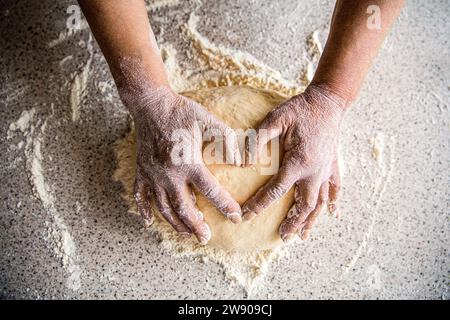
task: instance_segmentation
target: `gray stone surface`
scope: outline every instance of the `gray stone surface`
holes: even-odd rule
[[[219,266],[211,262],[201,263],[188,258],[173,258],[159,248],[155,237],[142,229],[139,218],[126,213],[127,206],[120,197],[121,186],[111,180],[115,166],[113,142],[128,131],[127,115],[119,100],[106,64],[97,45],[93,42],[93,72],[88,81],[79,121],[73,123],[69,100],[71,79],[83,68],[90,56],[86,46],[91,32],[86,29],[55,42],[65,29],[69,1],[0,1],[0,159],[0,298],[90,298],[140,298],[165,299],[188,298],[246,298],[243,288],[230,284]],[[448,299],[449,259],[449,181],[450,149],[449,145],[450,49],[448,37],[450,26],[448,1],[409,1],[383,47],[370,73],[358,100],[349,112],[342,132],[343,156],[347,163],[341,205],[343,218],[339,221],[322,216],[310,240],[292,248],[291,254],[272,267],[261,290],[251,297],[280,299],[339,298],[346,299],[405,298]],[[184,2],[180,5],[149,12],[158,39],[175,43],[182,61],[186,61],[183,48],[188,45],[181,37],[180,27],[194,10],[201,18],[199,30],[213,42],[246,51],[291,79],[296,76],[301,64],[305,37],[318,28],[324,38],[333,5],[331,1],[203,1]],[[22,111],[36,108],[37,129],[48,119],[42,146],[47,183],[56,199],[55,207],[47,208],[34,195],[26,168],[27,158],[23,148],[16,147],[24,137],[19,131],[6,141],[9,124],[18,119]],[[80,271],[80,287],[70,285],[69,271],[62,266],[46,236],[50,225],[55,223],[55,215],[64,222],[76,245],[76,258],[72,262]],[[369,139],[377,135],[386,143],[381,164],[372,161]]]

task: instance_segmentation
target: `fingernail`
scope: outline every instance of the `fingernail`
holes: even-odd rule
[[[301,240],[302,239],[304,241],[308,239],[310,233],[310,229],[306,229],[302,230]]]
[[[248,212],[243,215],[243,219],[246,221],[250,221],[251,220],[255,217],[256,217],[257,214],[255,212],[249,211],[251,212]]]
[[[198,240],[201,245],[206,245],[209,241],[210,240],[206,237],[200,236],[199,235]]]
[[[205,245],[208,243],[211,238],[211,231],[208,225],[206,224],[204,224],[202,234],[197,236],[198,240],[199,240],[200,244]]]
[[[237,224],[242,222],[242,218],[240,213],[236,212],[234,212],[228,215],[229,221],[230,219],[233,223]]]
[[[283,241],[283,242],[287,243],[291,241],[293,241],[291,240],[295,237],[295,233],[286,233],[288,234],[283,234],[281,237]]]

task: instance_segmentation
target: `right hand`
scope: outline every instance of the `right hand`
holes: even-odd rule
[[[133,115],[136,129],[137,158],[136,175],[134,193],[139,212],[143,218],[146,226],[150,226],[154,220],[154,215],[151,204],[153,200],[162,215],[175,230],[184,235],[188,236],[193,233],[201,244],[205,244],[211,239],[211,232],[202,215],[196,206],[192,186],[196,187],[225,217],[235,223],[241,222],[241,207],[218,182],[202,161],[202,132],[209,129],[217,130],[227,138],[233,137],[232,130],[205,110],[201,105],[172,91],[168,86],[155,86],[143,76],[143,72],[138,69],[127,73],[131,77],[119,89],[122,100]],[[183,155],[192,160],[179,163],[173,163],[179,153],[180,141],[174,141],[174,132],[182,133],[183,140],[189,142],[190,148],[182,150]],[[240,156],[237,140],[227,144],[228,160],[235,164],[240,164]],[[132,64],[128,68],[134,68]]]
[[[295,206],[280,226],[280,236],[284,241],[288,241],[297,234],[304,240],[306,240],[318,215],[327,203],[331,213],[336,214],[336,203],[340,187],[340,176],[338,162],[338,151],[340,127],[347,105],[346,100],[323,86],[310,85],[305,92],[286,101],[270,112],[259,126],[255,154],[259,154],[270,140],[281,135],[285,152],[282,164],[278,172],[243,205],[244,219],[249,220],[255,217],[295,186]]]

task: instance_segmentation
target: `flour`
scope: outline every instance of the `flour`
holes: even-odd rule
[[[373,167],[373,173],[374,177],[371,180],[372,184],[370,187],[372,190],[371,195],[367,202],[366,207],[369,213],[370,220],[370,224],[361,241],[355,253],[343,270],[343,274],[346,275],[352,269],[363,254],[367,253],[370,249],[368,247],[369,241],[373,235],[374,229],[379,217],[380,213],[378,209],[387,187],[391,181],[392,176],[395,166],[395,151],[396,147],[395,138],[393,137],[386,138],[383,133],[378,133],[377,135],[369,140],[372,158],[376,161],[376,166]],[[386,139],[389,143],[385,143]]]
[[[162,8],[174,6],[178,5],[180,1],[178,0],[145,0],[146,9],[150,12],[155,11]]]
[[[72,121],[76,123],[79,119],[83,100],[86,94],[86,90],[91,70],[92,60],[93,62],[93,55],[92,36],[93,35],[89,34],[89,38],[86,45],[89,56],[87,61],[79,73],[76,73],[73,80],[71,84],[70,93],[70,105],[72,112]]]
[[[183,28],[183,33],[191,45],[193,58],[201,65],[201,70],[184,71],[187,76],[185,79],[191,85],[183,90],[193,90],[207,87],[211,87],[235,85],[247,85],[255,88],[273,90],[288,96],[302,92],[308,83],[301,80],[297,81],[286,80],[279,72],[261,62],[248,53],[218,45],[212,43],[197,31],[197,25],[200,19],[192,12],[188,21]]]
[[[321,55],[323,51],[323,47],[320,41],[319,36],[319,30],[316,30],[307,37],[306,42],[307,51],[306,49],[306,55],[303,57],[306,63],[305,70],[301,75],[300,79],[304,82],[309,83],[311,82],[314,76],[315,70]]]
[[[23,146],[26,159],[26,167],[29,179],[36,197],[40,200],[50,219],[45,222],[47,229],[47,233],[44,237],[51,247],[55,256],[60,260],[62,265],[69,275],[66,284],[69,289],[74,290],[78,290],[81,285],[81,269],[76,262],[76,249],[74,241],[68,228],[57,212],[54,205],[55,199],[46,180],[43,164],[44,159],[42,149],[48,118],[43,120],[39,119],[34,121],[36,111],[34,107],[33,109],[23,111],[19,119],[9,125],[8,136],[9,140],[14,135],[15,131],[21,131],[26,141],[21,141],[17,144]]]
[[[224,268],[228,277],[245,288],[250,293],[255,289],[264,277],[270,265],[271,260],[278,257],[284,252],[274,249],[283,243],[278,235],[278,228],[293,200],[293,193],[289,194],[272,206],[270,211],[263,215],[251,224],[244,223],[237,225],[227,224],[220,215],[207,201],[203,196],[196,194],[197,204],[214,234],[208,246],[202,246],[192,237],[188,239],[181,238],[166,221],[157,214],[151,229],[160,241],[160,245],[168,252],[175,255],[200,257],[200,261],[210,260],[221,264]],[[126,137],[117,141],[115,147],[117,163],[117,168],[113,176],[114,180],[122,183],[124,190],[122,196],[128,204],[130,212],[137,214],[137,210],[133,194],[135,174],[136,157],[134,129]],[[270,177],[259,177],[259,174],[249,176],[248,180],[242,186],[238,185],[244,170],[248,174],[248,169],[235,167],[231,168],[216,167],[212,166],[211,171],[240,204],[248,198],[255,189]],[[231,91],[221,90],[224,98],[232,91],[237,93],[236,97],[248,97],[245,95],[238,95],[246,93],[251,97],[257,98],[257,94],[250,95],[248,88],[238,90],[231,87]],[[273,104],[263,103],[263,99],[260,95],[261,119],[265,115]],[[216,91],[210,89],[202,91],[206,100],[212,100]],[[219,107],[216,109],[212,108],[211,112],[216,115],[225,109]],[[224,101],[221,94],[216,96],[220,101]],[[197,93],[197,99],[201,99],[201,93]],[[271,95],[273,99],[281,97]],[[233,104],[237,101],[229,99]],[[246,119],[244,113],[242,118]],[[260,92],[253,89],[253,92]]]
[[[177,60],[177,51],[171,43],[164,43],[160,45],[161,54],[169,76],[169,81],[173,89],[178,92],[194,90],[210,87],[237,85],[247,85],[255,88],[272,90],[288,96],[302,92],[311,79],[301,78],[296,81],[287,80],[277,71],[271,68],[247,53],[213,44],[197,31],[198,16],[191,14],[190,18],[183,28],[183,34],[191,44],[191,58],[201,66],[201,70],[193,69],[182,69]],[[182,256],[199,257],[200,261],[214,261],[223,267],[228,278],[243,287],[250,295],[258,289],[272,262],[276,261],[287,254],[288,248],[265,250],[257,252],[229,252],[218,249],[200,245],[191,239],[187,240],[180,238],[158,214],[151,229],[158,238],[161,247],[167,252],[175,256]],[[122,195],[128,204],[130,212],[137,213],[137,209],[132,194],[133,182],[128,173],[130,167],[135,159],[127,151],[134,138],[131,133],[124,138],[117,141],[115,149],[118,165],[113,179],[122,182],[125,190]],[[320,54],[322,49],[316,33],[312,37],[311,43],[312,51]],[[314,66],[310,63],[309,72],[313,73]]]
[[[383,162],[382,156],[385,145],[385,141],[384,134],[382,133],[377,133],[374,137],[370,138],[369,143],[372,149],[371,151],[372,155],[372,158],[379,164]]]
[[[34,116],[36,111],[33,107],[32,109],[23,111],[18,119],[10,124],[7,134],[7,138],[9,141],[13,135],[14,131],[20,130],[23,134],[26,134],[30,126],[30,123]]]
[[[238,85],[247,85],[255,88],[273,90],[285,96],[291,96],[302,92],[310,82],[315,68],[314,64],[322,49],[316,32],[306,40],[306,45],[311,48],[305,58],[305,69],[300,72],[302,76],[295,80],[286,80],[280,72],[268,66],[248,53],[215,44],[197,31],[199,17],[192,13],[188,21],[182,28],[182,35],[190,44],[188,54],[197,65],[191,68],[185,66],[181,67],[177,59],[177,51],[174,45],[164,41],[160,44],[161,54],[168,72],[170,84],[176,92],[190,91],[207,87]],[[23,148],[26,158],[27,171],[36,197],[40,200],[50,219],[47,223],[48,231],[45,238],[68,274],[66,285],[72,290],[78,290],[81,286],[82,270],[77,261],[76,245],[69,228],[56,210],[54,193],[46,175],[46,169],[44,143],[44,134],[48,124],[47,120],[35,119],[35,109],[25,110],[19,119],[11,124],[8,133],[8,138],[12,137],[15,131],[21,131],[26,139]],[[242,286],[250,295],[258,289],[272,262],[276,261],[288,253],[288,247],[276,250],[265,250],[258,252],[233,254],[216,249],[201,246],[192,240],[187,241],[179,239],[169,226],[157,217],[152,231],[158,238],[163,249],[174,256],[183,256],[196,257],[203,262],[213,261],[223,266],[226,275],[232,282]],[[92,37],[90,34],[88,42],[79,44],[86,47],[89,55],[83,67],[73,75],[69,96],[71,119],[74,123],[80,121],[82,106],[92,73],[93,56]],[[124,144],[133,136],[128,136],[116,143],[116,154],[119,165],[113,178],[120,180],[121,173],[128,168],[123,161],[128,161],[122,152]],[[148,11],[179,4],[179,0],[163,0],[154,2],[146,1]],[[49,43],[48,47],[53,47],[72,37],[77,32],[68,30],[61,33],[57,39]],[[129,204],[131,213],[137,211],[130,190],[125,190],[123,196]],[[98,82],[97,86],[102,93],[111,92],[112,83]],[[67,56],[59,62],[62,68],[73,56]],[[123,186],[132,185],[132,181]]]
[[[323,47],[319,38],[319,30],[315,30],[307,37],[306,41],[307,47],[307,51],[313,61],[317,62],[320,58],[321,55],[323,51]]]
[[[207,87],[212,87],[236,85],[246,85],[260,89],[272,90],[288,96],[294,95],[303,92],[312,79],[315,71],[315,67],[323,50],[319,37],[319,30],[314,31],[306,40],[305,44],[307,48],[307,56],[303,57],[305,64],[305,69],[300,71],[300,77],[294,81],[285,79],[280,72],[268,66],[248,53],[215,44],[198,32],[197,28],[200,18],[192,12],[189,21],[182,27],[183,35],[190,44],[189,56],[200,65],[200,69],[181,69],[176,57],[177,51],[172,44],[164,42],[160,44],[161,54],[169,75],[169,81],[173,89],[178,92],[195,90]]]
[[[52,246],[54,253],[60,260],[69,275],[66,283],[68,288],[73,290],[77,290],[81,287],[81,282],[80,278],[81,270],[76,261],[76,249],[75,244],[68,228],[57,212],[54,206],[55,199],[45,178],[45,172],[42,165],[43,157],[41,150],[43,139],[47,124],[47,120],[45,120],[35,137],[27,136],[27,149],[25,152],[27,159],[27,167],[29,174],[29,178],[32,183],[35,195],[39,198],[47,212],[51,218],[51,222],[47,223],[48,229],[46,239]]]

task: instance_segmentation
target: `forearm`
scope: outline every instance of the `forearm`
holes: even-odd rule
[[[79,0],[79,3],[95,37],[110,67],[112,74],[118,85],[122,85],[124,81],[127,81],[127,77],[124,78],[122,62],[124,58],[132,58],[138,60],[149,79],[156,85],[168,85],[167,74],[149,22],[145,5],[144,0]]]
[[[347,105],[355,99],[366,75],[384,39],[404,4],[405,0],[338,0],[334,10],[329,36],[312,83],[327,88],[347,101]],[[369,17],[367,10],[370,5],[375,5],[379,7],[381,21],[379,29],[369,27],[367,22]]]

